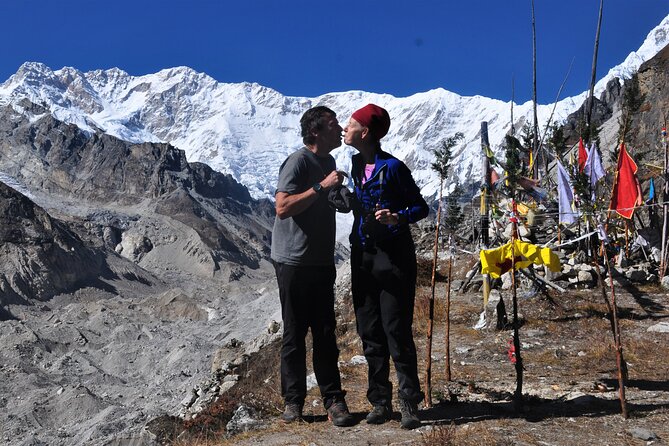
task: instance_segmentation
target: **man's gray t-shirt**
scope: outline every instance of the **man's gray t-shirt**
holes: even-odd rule
[[[335,222],[335,211],[328,205],[327,194],[321,194],[316,201],[300,214],[281,220],[277,215],[273,226],[271,250],[271,257],[274,261],[294,266],[328,266],[334,264]],[[319,157],[305,147],[289,155],[280,168],[277,192],[285,192],[289,194],[297,194],[302,193],[321,181],[336,168],[335,161],[331,154],[324,157]]]

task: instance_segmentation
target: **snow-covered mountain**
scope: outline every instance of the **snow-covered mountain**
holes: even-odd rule
[[[279,166],[285,157],[300,146],[299,119],[305,110],[316,105],[325,105],[337,112],[341,122],[345,123],[354,110],[372,101],[386,108],[392,118],[390,132],[383,142],[384,148],[406,162],[411,168],[425,196],[435,196],[439,179],[431,169],[432,153],[441,140],[458,132],[465,134],[465,142],[456,152],[455,172],[461,182],[479,181],[481,160],[480,123],[487,120],[490,140],[494,150],[510,128],[511,103],[479,96],[464,97],[440,88],[403,98],[357,91],[331,93],[313,98],[289,97],[255,83],[221,83],[207,75],[185,67],[178,67],[143,76],[131,76],[116,68],[83,73],[69,66],[55,71],[42,64],[30,62],[25,64],[0,87],[0,104],[12,103],[18,109],[23,98],[46,106],[56,118],[89,130],[97,129],[131,142],[168,142],[185,151],[189,161],[199,161],[232,176],[247,187],[254,198],[273,196]],[[669,42],[669,15],[649,35],[639,50],[630,54],[623,63],[613,69],[596,84],[596,96],[603,92],[608,81],[614,78],[629,78],[644,61],[652,57]],[[587,96],[585,92],[577,96],[564,99],[556,104],[554,121],[560,121],[579,108]],[[515,128],[532,121],[532,103],[514,104]],[[353,148],[343,147],[333,152],[341,169],[348,170]],[[553,104],[538,106],[538,115],[542,130],[553,109]]]

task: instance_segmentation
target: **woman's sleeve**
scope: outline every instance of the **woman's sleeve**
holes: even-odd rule
[[[400,221],[405,220],[407,224],[414,223],[426,217],[429,212],[429,208],[413,178],[409,169],[404,163],[399,162],[397,172],[399,185],[404,197],[405,208],[398,211],[400,217]]]

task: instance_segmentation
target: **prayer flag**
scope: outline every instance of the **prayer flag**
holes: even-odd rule
[[[579,215],[572,210],[573,194],[573,188],[568,174],[558,159],[557,164],[557,180],[559,209],[559,223],[570,224],[576,222]]]
[[[584,143],[582,138],[579,138],[579,141],[578,146],[579,144],[578,153],[578,161],[579,173],[583,172],[587,159],[588,155],[585,148]]]
[[[516,270],[528,267],[532,264],[542,264],[547,266],[552,272],[559,272],[561,269],[559,258],[549,248],[541,247],[525,242],[519,240],[515,240],[495,249],[480,251],[480,257],[482,269],[482,274],[488,274],[493,278],[498,278],[503,274],[511,270],[512,262],[512,254],[515,258],[515,268]]]
[[[636,205],[640,200],[640,186],[636,177],[637,165],[627,151],[623,142],[621,144],[620,152],[618,160],[616,180],[613,187],[611,203],[609,210],[614,210],[621,216],[627,219],[631,219]]]
[[[595,196],[594,192],[597,181],[605,176],[605,171],[602,165],[601,159],[595,143],[593,142],[588,152],[585,166],[584,170],[590,181],[590,186],[592,193],[592,199],[594,202]]]
[[[649,197],[646,201],[646,203],[651,203],[654,201],[655,197],[655,191],[654,180],[651,176],[650,180],[649,191]]]

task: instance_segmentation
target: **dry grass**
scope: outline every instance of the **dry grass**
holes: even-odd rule
[[[419,444],[426,446],[512,446],[517,443],[508,438],[495,433],[490,429],[484,426],[476,425],[466,425],[461,427],[457,427],[453,425],[438,425],[424,434]]]

